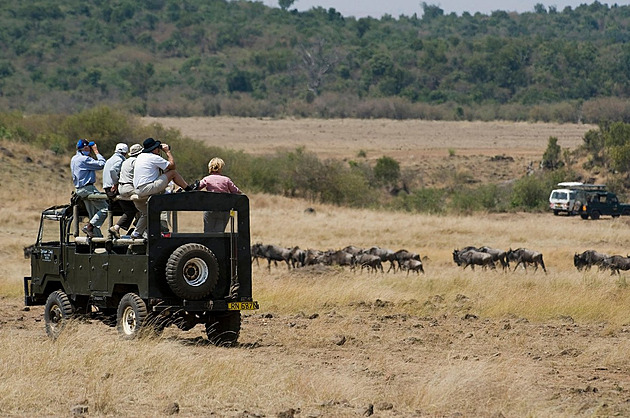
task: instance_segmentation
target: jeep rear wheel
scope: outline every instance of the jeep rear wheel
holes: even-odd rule
[[[593,211],[591,214],[592,221],[593,220],[597,220],[600,218],[600,214],[599,211]]]
[[[214,289],[218,281],[218,263],[214,254],[205,246],[198,244],[187,244],[179,247],[170,256],[166,266],[166,278],[169,285],[173,292],[178,296],[184,299],[195,300],[199,300],[209,296]]]
[[[117,330],[120,336],[126,339],[133,339],[137,337],[145,325],[147,317],[147,308],[145,302],[137,295],[133,293],[127,293],[120,301],[117,312]]]
[[[240,333],[241,321],[241,315],[240,311],[231,311],[211,316],[206,324],[206,333],[209,341],[213,344],[219,346],[232,346],[236,345]]]
[[[57,290],[49,295],[45,304],[44,316],[46,333],[50,337],[54,339],[58,337],[65,326],[68,319],[70,319],[74,311],[74,309],[67,295],[63,291]]]

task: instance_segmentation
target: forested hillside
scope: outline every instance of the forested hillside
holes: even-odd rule
[[[531,12],[519,14],[497,11],[488,16],[481,14],[446,15],[440,7],[423,3],[415,16],[384,17],[380,19],[344,17],[334,9],[315,8],[303,13],[290,9],[291,1],[282,1],[284,8],[270,8],[258,2],[214,0],[54,0],[1,0],[0,15],[0,109],[16,109],[30,113],[71,113],[103,103],[139,114],[162,115],[209,115],[426,118],[439,119],[492,119],[599,122],[606,120],[630,121],[630,7],[598,3],[560,10],[540,4]]]

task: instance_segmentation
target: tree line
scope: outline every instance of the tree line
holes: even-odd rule
[[[0,14],[0,108],[35,113],[72,113],[103,104],[141,115],[172,116],[203,115],[398,118],[485,120],[498,119],[597,123],[608,120],[630,121],[630,30],[630,7],[595,2],[561,10],[538,4],[533,11],[519,14],[495,11],[490,14],[446,14],[439,6],[423,3],[412,16],[365,18],[345,17],[334,9],[315,8],[301,13],[291,7],[294,2],[283,0],[276,9],[258,2],[217,0],[150,0],[139,2],[128,0],[35,0],[27,2],[4,0]]]

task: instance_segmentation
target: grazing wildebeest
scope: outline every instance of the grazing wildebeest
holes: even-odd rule
[[[378,270],[384,272],[381,259],[378,255],[368,254],[369,253],[364,253],[358,255],[355,260],[356,264],[361,266],[361,272],[365,268],[367,268],[369,273],[371,271],[375,272]]]
[[[413,259],[409,259],[405,260],[401,268],[401,269],[405,269],[407,270],[407,274],[408,276],[410,271],[414,271],[419,275],[420,272],[425,273],[424,271],[422,262],[420,260],[411,258]]]
[[[355,256],[349,253],[342,250],[335,251],[327,251],[324,255],[324,263],[328,265],[332,265],[333,264],[341,266],[349,266],[353,269],[355,265]]]
[[[466,249],[462,250],[453,250],[453,259],[455,263],[459,266],[463,266],[463,270],[469,265],[473,271],[475,265],[480,265],[484,269],[488,267],[495,269],[496,267],[493,260],[491,255],[474,249]]]
[[[507,259],[507,252],[503,250],[484,246],[478,250],[489,254],[493,257],[493,261],[498,261],[501,265],[504,270],[509,267],[509,262]]]
[[[520,265],[523,265],[525,271],[528,263],[534,264],[535,272],[540,264],[545,273],[547,273],[544,263],[542,253],[524,248],[520,248],[513,250],[510,248],[507,253],[507,257],[509,261],[515,261],[516,263],[514,270]]]
[[[314,249],[307,249],[304,264],[306,266],[314,265],[319,264],[323,264],[324,260],[324,254],[322,251]]]
[[[574,265],[580,272],[582,269],[589,270],[594,265],[598,265],[599,271],[606,267],[603,264],[604,260],[610,256],[606,255],[608,254],[600,253],[594,250],[587,250],[580,254],[576,253],[574,255]]]
[[[275,245],[265,245],[261,244],[258,250],[262,254],[262,258],[267,259],[268,263],[268,267],[270,270],[271,262],[272,260],[277,265],[276,261],[284,261],[287,265],[288,270],[291,268],[290,259],[290,249],[282,247]]]
[[[293,268],[300,267],[305,267],[306,252],[298,247],[299,246],[296,246],[291,249],[289,253],[289,257],[291,264]]]
[[[395,252],[395,258],[398,264],[399,271],[400,270],[402,270],[404,265],[406,261],[411,260],[415,260],[420,261],[420,256],[419,254],[410,252],[404,249],[402,249]]]
[[[390,261],[390,266],[388,272],[393,269],[395,273],[396,269],[395,260],[396,262],[395,252],[389,249],[382,248],[375,246],[370,248],[367,252],[369,254],[375,255],[380,257],[381,261],[383,262]]]
[[[625,271],[630,270],[630,257],[626,256],[626,257],[619,255],[614,255],[606,258],[602,263],[605,268],[609,268],[611,271],[611,275],[615,274],[620,274],[620,269]]]

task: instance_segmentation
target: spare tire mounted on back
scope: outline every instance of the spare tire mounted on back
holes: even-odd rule
[[[195,300],[199,300],[208,296],[214,289],[218,281],[218,263],[214,254],[206,246],[199,244],[192,243],[180,246],[172,253],[168,260],[166,267],[166,280],[173,292],[178,296],[184,299]]]

